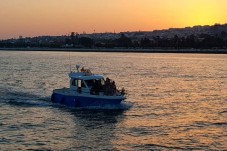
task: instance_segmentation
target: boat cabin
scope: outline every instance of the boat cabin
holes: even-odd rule
[[[105,85],[106,82],[105,81],[103,76],[99,75],[97,75],[87,74],[83,72],[73,72],[69,74],[70,80],[70,90],[73,91],[77,91],[79,93],[87,93],[95,95],[101,95],[99,94],[104,93]]]
[[[92,95],[113,96],[118,96],[122,95],[123,96],[125,95],[125,91],[123,87],[121,91],[116,88],[115,81],[112,80],[107,77],[106,79],[101,75],[92,74],[92,73],[89,69],[85,69],[83,68],[79,71],[79,67],[77,64],[77,70],[78,72],[73,72],[69,73],[70,81],[70,91],[73,91],[77,93],[80,93],[88,95],[88,94]]]

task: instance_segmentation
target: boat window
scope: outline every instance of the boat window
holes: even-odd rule
[[[86,87],[84,81],[81,81],[81,87],[85,87],[84,88]]]
[[[77,80],[77,86],[80,87],[81,87],[81,80]]]
[[[73,79],[72,82],[72,86],[76,86],[76,82],[74,81],[77,81]]]
[[[86,83],[88,87],[92,87],[94,84],[94,80],[85,80]]]
[[[98,90],[102,90],[104,85],[103,84],[101,79],[96,79],[94,82],[93,88]]]
[[[78,87],[82,87],[85,88],[86,87],[84,81],[82,80],[77,80],[77,85]]]
[[[105,81],[102,77],[101,81],[101,85],[104,86],[105,85]]]

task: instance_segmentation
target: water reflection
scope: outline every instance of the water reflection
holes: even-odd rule
[[[81,149],[90,150],[96,148],[100,150],[113,148],[113,146],[112,141],[115,140],[116,127],[117,123],[122,122],[123,119],[124,121],[124,110],[116,110],[84,109],[64,109],[64,112],[67,112],[75,117],[73,119],[74,123],[75,127],[74,127],[72,135],[72,140],[73,138],[74,142],[72,145],[71,143],[71,149]]]

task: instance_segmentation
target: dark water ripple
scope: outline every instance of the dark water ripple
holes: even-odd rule
[[[68,108],[64,106],[50,103],[50,96],[53,89],[68,86],[68,80],[67,73],[69,69],[68,63],[69,53],[59,52],[12,52],[0,51],[0,82],[0,151],[17,150],[66,150],[167,150],[226,150],[227,148],[227,79],[227,55],[173,54],[147,54],[103,53],[71,53],[71,64],[81,64],[91,68],[96,72],[114,79],[117,84],[121,87],[125,87],[129,96],[127,101],[118,106],[93,107],[89,108]]]

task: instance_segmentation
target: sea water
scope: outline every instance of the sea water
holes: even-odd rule
[[[227,149],[227,54],[186,54],[122,53],[58,52],[38,51],[34,52],[30,51],[0,51],[0,151],[17,150],[223,150]],[[70,108],[52,103],[50,97],[53,89],[65,87],[69,87],[69,82],[68,73],[70,69],[70,63],[75,70],[75,65],[79,64],[91,69],[95,73],[102,74],[109,78],[114,79],[119,88],[124,87],[127,91],[127,95],[128,99],[119,106],[112,106],[88,108]]]

